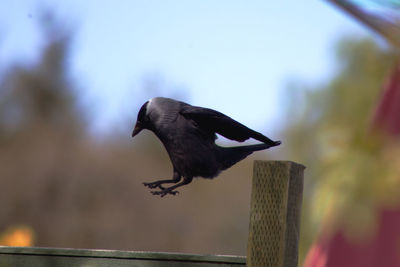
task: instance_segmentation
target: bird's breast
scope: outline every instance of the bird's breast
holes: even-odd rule
[[[173,134],[160,138],[168,153],[174,168],[182,175],[188,177],[194,177],[199,176],[209,178],[216,176],[219,172],[217,159],[216,144],[207,142],[195,135],[187,134],[189,133],[183,134],[177,131]]]

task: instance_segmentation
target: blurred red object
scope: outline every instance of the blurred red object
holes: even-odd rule
[[[396,136],[400,136],[400,64],[397,64],[386,83],[384,86],[383,94],[381,99],[377,107],[372,123],[373,128],[380,130],[389,135]]]
[[[400,208],[391,210],[382,209],[379,213],[379,224],[377,230],[372,238],[365,242],[361,243],[356,243],[348,240],[342,231],[338,231],[329,237],[321,235],[312,246],[307,255],[303,267],[375,267],[379,266],[390,267],[400,267]],[[372,120],[372,128],[378,130],[386,135],[395,137],[400,136],[400,64],[397,64],[383,87],[383,93]]]
[[[329,238],[322,237],[313,245],[308,254],[304,263],[304,267],[380,267],[396,267],[400,266],[400,210],[384,210],[380,212],[380,224],[374,237],[366,242],[358,243],[351,242],[344,236],[342,232],[338,232]]]

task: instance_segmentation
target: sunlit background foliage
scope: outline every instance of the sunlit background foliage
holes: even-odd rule
[[[381,95],[383,86],[394,66],[397,54],[389,48],[379,45],[372,40],[345,37],[337,44],[335,53],[339,68],[333,78],[315,89],[302,86],[289,89],[301,91],[292,100],[288,113],[290,117],[288,125],[284,132],[288,143],[287,157],[303,163],[307,166],[302,225],[301,256],[305,253],[311,243],[320,231],[333,231],[343,228],[350,239],[359,241],[374,233],[378,218],[377,211],[380,206],[399,204],[398,189],[400,185],[400,177],[398,173],[400,147],[397,140],[389,139],[372,126],[373,115]]]

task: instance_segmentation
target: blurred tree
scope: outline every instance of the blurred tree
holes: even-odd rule
[[[307,190],[304,197],[304,210],[302,223],[301,260],[323,224],[325,231],[331,231],[339,227],[354,239],[364,238],[373,232],[376,222],[375,207],[389,199],[392,203],[397,195],[390,191],[399,181],[400,177],[394,176],[396,162],[387,158],[394,153],[383,149],[381,137],[371,131],[370,123],[385,78],[394,64],[396,53],[369,40],[342,39],[336,47],[336,53],[338,68],[336,75],[330,82],[317,88],[307,88],[301,89],[304,94],[291,99],[289,113],[291,118],[288,127],[285,131],[289,153],[288,157],[303,163],[307,166],[306,181]]]
[[[37,63],[31,64],[24,64],[18,63],[6,69],[1,73],[0,82],[0,131],[3,137],[6,135],[13,136],[18,133],[24,133],[29,135],[35,129],[40,129],[57,128],[68,135],[82,133],[84,120],[82,115],[77,107],[74,94],[78,91],[68,76],[67,62],[68,58],[71,34],[68,30],[60,26],[55,20],[50,13],[44,13],[41,20],[43,37],[47,42]]]
[[[80,139],[85,136],[85,117],[77,106],[76,97],[77,90],[74,83],[69,77],[67,65],[72,32],[62,26],[52,17],[51,13],[43,13],[40,26],[43,35],[44,47],[36,63],[16,63],[8,67],[4,65],[0,77],[0,185],[1,190],[0,199],[2,206],[0,214],[0,231],[11,225],[17,225],[22,222],[33,226],[41,232],[45,230],[37,221],[38,210],[47,210],[51,207],[56,207],[61,187],[67,174],[62,172],[69,167],[70,159]]]

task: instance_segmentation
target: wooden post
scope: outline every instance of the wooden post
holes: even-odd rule
[[[298,246],[303,184],[303,178],[304,166],[290,161],[254,161],[254,168],[251,201],[249,235],[247,253],[247,266],[295,267],[298,267]]]

